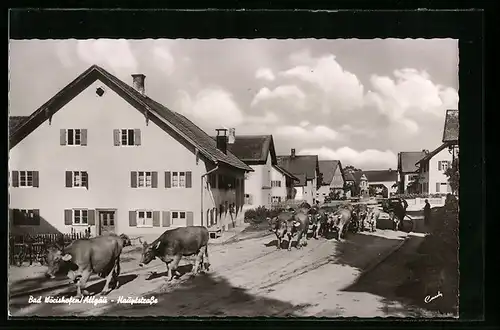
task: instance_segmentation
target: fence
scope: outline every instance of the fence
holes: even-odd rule
[[[9,234],[9,261],[10,265],[22,266],[25,262],[29,262],[30,266],[34,262],[45,263],[45,254],[49,246],[56,244],[62,246],[64,246],[75,240],[90,237],[90,232],[80,232],[82,233],[60,234],[46,234],[28,235],[30,234],[21,235]]]

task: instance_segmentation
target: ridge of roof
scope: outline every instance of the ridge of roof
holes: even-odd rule
[[[421,163],[431,159],[433,157],[440,152],[445,149],[445,148],[450,146],[453,145],[453,142],[444,142],[437,148],[430,152],[421,159],[414,164],[418,167]]]

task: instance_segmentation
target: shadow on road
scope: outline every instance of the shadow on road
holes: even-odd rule
[[[187,316],[216,317],[239,316],[245,317],[268,316],[295,316],[295,312],[307,307],[302,305],[296,306],[290,303],[258,296],[251,294],[245,289],[232,286],[226,279],[209,274],[200,274],[187,280],[171,284],[166,288],[167,292],[159,294],[153,293],[143,296],[148,299],[152,295],[158,299],[158,303],[154,305],[110,305],[102,315],[111,316]]]
[[[104,287],[106,280],[104,279],[96,283],[95,283],[85,288],[89,293],[90,295],[94,295],[100,293]],[[129,275],[125,275],[119,276],[119,279],[118,279],[120,287],[134,280],[139,276],[135,274],[127,274]],[[76,296],[76,286],[72,286],[73,290],[58,294],[54,297],[61,297]]]
[[[277,248],[278,241],[276,240],[278,239],[275,239],[271,241],[265,244],[263,244],[267,247],[273,247]],[[281,248],[283,249],[287,249],[288,247],[289,241],[285,240],[282,240]],[[297,241],[293,240],[295,241],[292,241],[292,245],[290,245],[294,248],[297,247]]]
[[[188,273],[192,271],[193,265],[191,264],[187,264],[179,266],[178,266],[177,270],[179,273],[179,277],[181,277]],[[152,274],[145,280],[151,280],[156,279],[161,277],[165,277],[167,280],[168,272],[166,269],[164,272],[158,273],[157,272]]]

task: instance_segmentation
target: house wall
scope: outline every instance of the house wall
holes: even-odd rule
[[[428,189],[421,192],[432,194],[440,193],[444,194],[451,193],[451,188],[448,183],[448,178],[444,173],[444,169],[438,170],[438,161],[446,161],[450,162],[449,166],[451,166],[452,156],[449,152],[447,148],[445,148],[429,160],[428,165],[428,171],[422,173],[421,183],[428,183]],[[436,188],[436,183],[440,183],[440,188],[439,193]]]
[[[380,182],[375,181],[371,181],[370,180],[369,185],[383,185],[388,189],[389,197],[392,195],[397,193],[397,187],[393,189],[393,185],[397,182],[393,181],[378,181]]]
[[[247,208],[252,208],[260,206],[269,206],[271,202],[271,181],[272,161],[270,153],[267,158],[267,163],[260,165],[251,165],[251,167],[254,171],[247,174],[247,178],[245,184],[245,193],[251,196],[252,201],[252,205],[245,205],[249,207]]]
[[[335,170],[334,175],[331,182],[329,184],[323,185],[317,190],[316,194],[317,198],[320,202],[324,202],[325,197],[328,196],[331,190],[336,191],[341,191],[343,194],[344,180],[342,176],[342,172],[338,166]]]
[[[272,167],[271,172],[271,180],[274,181],[280,181],[282,186],[278,187],[272,187],[271,192],[272,197],[276,196],[281,198],[282,201],[285,201],[287,196],[286,177],[283,173],[279,171],[274,167]]]
[[[405,173],[404,176],[404,191],[407,192],[409,183],[411,183],[413,180],[413,176],[418,176],[418,173]]]
[[[311,180],[307,180],[307,183],[305,187],[303,187],[303,192],[302,199],[304,200],[311,205],[313,204],[313,199],[315,199],[316,195],[315,183],[315,179]]]
[[[294,199],[297,200],[306,200],[306,186],[296,186],[294,187],[296,190],[296,194]]]
[[[156,233],[160,234],[166,229],[187,225],[183,223],[173,224],[169,227],[130,227],[129,222],[129,211],[139,209],[158,211],[180,211],[193,212],[194,225],[201,225],[201,176],[208,171],[211,164],[206,164],[203,158],[196,156],[194,151],[183,145],[151,121],[146,125],[145,117],[109,88],[104,87],[106,92],[102,97],[96,96],[95,89],[105,85],[98,80],[53,115],[50,126],[48,119],[10,151],[9,170],[39,170],[39,188],[19,188],[9,187],[11,208],[28,209],[39,209],[41,218],[62,232],[83,231],[90,226],[84,225],[64,225],[64,210],[74,208],[105,208],[116,209],[115,232],[132,235]],[[114,146],[112,130],[121,128],[141,129],[141,146]],[[83,128],[87,129],[87,146],[60,146],[60,129]],[[158,171],[158,188],[131,188],[131,171]],[[165,171],[192,171],[192,188],[165,188]],[[89,188],[65,188],[65,171],[87,171],[89,176]],[[204,213],[211,207],[209,193],[203,193]],[[95,225],[90,227],[92,234],[96,233]],[[235,176],[243,177],[243,171]]]

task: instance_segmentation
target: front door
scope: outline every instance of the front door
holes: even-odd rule
[[[106,232],[116,233],[115,232],[115,226],[116,210],[99,210],[98,213],[98,221],[99,235],[101,235]]]

